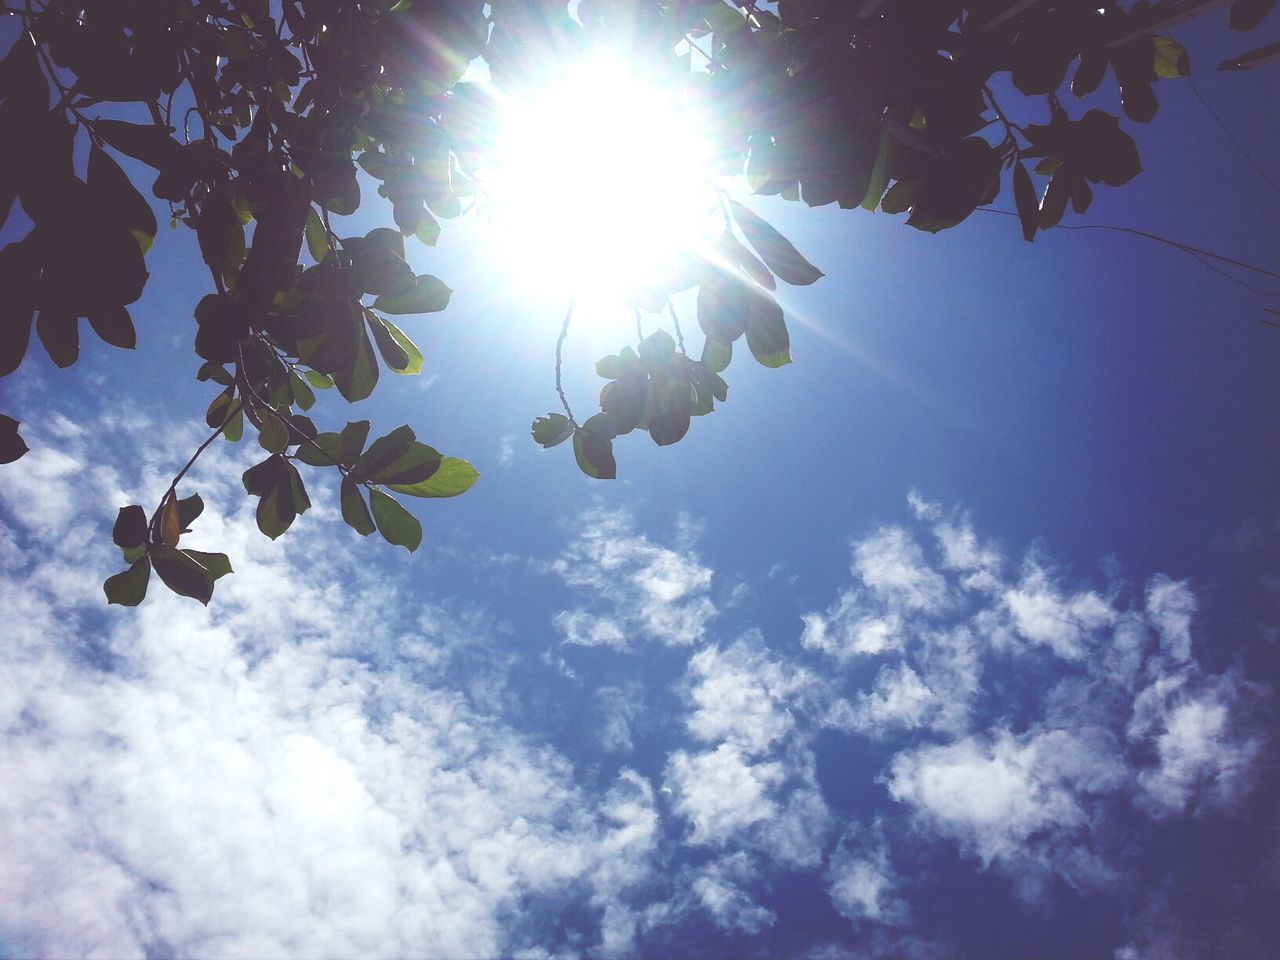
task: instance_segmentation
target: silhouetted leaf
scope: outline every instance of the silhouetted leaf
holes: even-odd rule
[[[1253,30],[1270,12],[1276,4],[1276,0],[1234,0],[1231,6],[1229,16],[1229,26],[1231,30],[1244,31]]]
[[[19,421],[0,413],[0,464],[12,463],[21,458],[29,449],[18,432]]]
[[[719,373],[724,371],[730,364],[732,357],[732,343],[718,339],[708,338],[705,342],[701,360],[712,372]]]
[[[136,345],[136,332],[128,310],[123,306],[116,305],[102,308],[89,313],[87,318],[94,332],[106,343],[124,349],[134,349]]]
[[[544,448],[554,447],[568,439],[573,435],[573,425],[566,416],[558,413],[550,413],[534,420],[531,428],[532,438]]]
[[[1035,190],[1029,175],[1021,161],[1016,161],[1013,167],[1013,180],[1016,209],[1021,223],[1024,239],[1028,242],[1033,242],[1038,226],[1039,220],[1039,211]]]
[[[754,297],[746,328],[746,340],[751,353],[759,363],[767,367],[776,368],[790,363],[789,337],[781,308],[773,298],[761,294]]]
[[[162,506],[159,527],[161,542],[165,547],[176,547],[179,541],[183,527],[180,520],[176,499],[171,492],[165,499]]]
[[[1047,230],[1058,224],[1065,210],[1070,194],[1071,175],[1068,169],[1060,169],[1048,183],[1040,204],[1039,217],[1039,225],[1041,230]]]
[[[341,483],[341,510],[344,521],[353,529],[362,536],[368,536],[376,529],[363,498],[360,493],[358,484],[348,476],[344,476]]]
[[[315,208],[309,206],[305,229],[305,238],[308,250],[312,258],[318,263],[323,261],[330,252],[328,234]]]
[[[102,216],[114,226],[122,227],[133,236],[143,254],[150,250],[157,232],[157,222],[150,204],[137,190],[115,161],[95,145],[91,145],[87,173],[87,182],[92,191],[93,200]]]
[[[405,547],[410,552],[414,552],[421,543],[422,531],[419,521],[393,498],[377,489],[369,489],[369,502],[373,518],[381,535],[391,544]]]
[[[611,419],[605,414],[597,414],[576,430],[573,437],[573,443],[575,458],[581,470],[594,479],[616,479],[616,463],[612,449],[612,442],[615,432]]]
[[[143,507],[136,505],[130,505],[119,509],[117,517],[112,532],[112,538],[114,543],[124,549],[134,548],[145,543],[148,538],[148,527],[146,515]]]
[[[126,570],[107,579],[103,586],[109,604],[116,604],[124,606],[137,606],[145,598],[151,570],[151,561],[145,557],[135,562]]]
[[[205,505],[201,497],[197,494],[193,494],[188,497],[177,500],[177,512],[180,529],[184,532],[188,530],[193,522],[202,514]]]
[[[419,349],[396,325],[369,310],[366,315],[377,346],[388,367],[396,373],[404,375],[417,375],[423,367],[423,357]]]
[[[773,227],[749,209],[737,201],[729,201],[735,220],[745,236],[774,274],[787,283],[795,285],[810,285],[824,274],[806,260],[791,243]]]
[[[208,571],[211,578],[215,581],[234,572],[229,559],[224,553],[212,553],[188,549],[178,551],[200,565]]]
[[[76,316],[42,309],[37,318],[36,331],[49,356],[58,367],[65,368],[74,364],[78,358],[79,348],[78,320]]]
[[[215,578],[212,572],[192,557],[188,551],[180,551],[168,546],[157,546],[150,552],[150,559],[158,576],[174,593],[199,600],[202,604],[207,605],[212,596]]]
[[[413,286],[376,298],[373,304],[375,310],[394,315],[412,314],[443,311],[450,301],[452,290],[435,276],[423,275],[415,278]]]

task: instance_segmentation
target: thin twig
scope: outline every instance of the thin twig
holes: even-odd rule
[[[562,386],[562,348],[568,333],[576,302],[576,295],[571,297],[556,345],[555,356],[555,383],[557,392],[563,408],[568,419],[575,428],[578,426],[571,410]]]
[[[1096,224],[1071,225],[1059,224],[1053,229],[1080,230],[1099,230],[1130,234],[1170,246],[1192,255],[1202,256],[1264,276],[1280,280],[1280,273],[1186,244],[1155,234],[1135,228]],[[977,208],[982,212],[1016,218],[1019,215],[1013,212],[988,208]]]
[[[679,319],[674,309],[674,304],[669,298],[667,302],[668,311],[672,319],[677,338],[678,347],[682,355],[688,358],[684,340]]]
[[[638,306],[634,308],[634,316],[636,327],[636,333],[638,342],[642,342],[644,338],[642,327],[642,321],[641,312]]]

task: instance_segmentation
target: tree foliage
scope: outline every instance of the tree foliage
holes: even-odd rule
[[[111,603],[140,603],[153,571],[170,590],[208,603],[228,558],[178,546],[204,506],[197,494],[178,496],[187,469],[216,436],[238,441],[251,425],[264,458],[242,477],[264,535],[278,538],[311,503],[301,467],[336,472],[342,517],[356,531],[414,551],[423,531],[398,497],[450,497],[468,490],[478,475],[465,461],[442,455],[404,425],[370,442],[368,420],[322,431],[307,415],[318,390],[334,389],[351,404],[370,396],[383,372],[417,374],[424,357],[394,317],[444,311],[453,292],[442,279],[410,269],[404,243],[435,244],[444,221],[485,200],[484,159],[492,147],[496,89],[517,89],[539,66],[600,42],[674,83],[713,120],[714,153],[723,172],[743,175],[751,193],[905,216],[908,225],[931,233],[954,227],[1009,186],[1025,239],[1089,208],[1095,187],[1122,187],[1142,170],[1128,125],[1153,119],[1158,81],[1188,75],[1191,59],[1163,27],[1205,5],[1201,0],[778,0],[581,0],[572,16],[563,0],[31,0],[8,12],[11,43],[0,69],[0,220],[30,225],[27,235],[0,248],[0,376],[19,367],[33,332],[56,365],[76,363],[82,317],[106,344],[132,349],[137,337],[130,311],[148,279],[145,257],[157,238],[156,203],[167,206],[171,224],[194,230],[211,285],[194,306],[197,378],[216,388],[205,417],[211,432],[149,513],[137,504],[122,508],[112,535],[129,566],[104,585]],[[811,284],[823,275],[791,243],[738,199],[722,198],[724,229],[712,258],[677,258],[634,295],[636,312],[670,314],[675,338],[662,329],[600,361],[599,411],[579,424],[568,407],[533,421],[533,439],[547,448],[571,440],[577,463],[591,477],[615,476],[614,440],[639,429],[666,446],[727,397],[726,372],[738,344],[768,368],[790,363],[790,343],[776,284]],[[332,218],[354,213],[373,188],[390,222],[361,236],[341,236]],[[671,297],[694,286],[702,349],[688,352]],[[1252,30],[1276,0],[1232,0],[1229,26]],[[1073,103],[1109,81],[1118,89],[1124,118]],[[14,461],[27,450],[13,418],[0,416],[0,463]],[[1039,115],[1011,119],[999,99],[1012,89]],[[477,56],[489,66],[492,87],[461,80]],[[1262,58],[1265,48],[1223,66],[1235,69]]]

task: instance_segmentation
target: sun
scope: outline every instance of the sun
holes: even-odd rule
[[[508,266],[544,291],[623,305],[675,256],[706,251],[717,205],[710,152],[702,121],[677,87],[637,73],[626,59],[600,52],[565,64],[530,88],[503,96],[488,187],[489,212]]]

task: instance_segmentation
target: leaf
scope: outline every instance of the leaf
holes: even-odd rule
[[[776,290],[776,282],[773,275],[765,265],[730,233],[726,230],[718,241],[716,250],[728,263],[741,268],[743,272],[758,284],[770,290]]]
[[[145,597],[151,571],[151,561],[144,557],[134,563],[126,570],[107,579],[103,586],[109,604],[116,604],[124,606],[137,606]]]
[[[774,274],[787,283],[795,285],[810,285],[824,275],[798,252],[795,247],[772,226],[739,202],[730,200],[730,204],[735,220],[745,236]]]
[[[277,415],[268,413],[259,431],[259,444],[264,450],[274,454],[282,453],[289,446],[289,430]]]
[[[124,228],[133,236],[143,254],[148,253],[157,234],[157,221],[149,202],[139,193],[117,163],[95,144],[91,144],[87,173],[87,183],[93,190],[94,202],[106,221]]]
[[[78,358],[79,348],[78,320],[76,316],[42,309],[38,316],[36,326],[37,333],[49,356],[58,367],[65,368],[74,364]]]
[[[687,380],[668,380],[664,378],[655,378],[649,382],[646,423],[649,435],[658,446],[665,446],[677,442],[684,437],[689,429],[692,403],[692,389]]]
[[[724,371],[730,364],[732,357],[732,343],[709,337],[705,340],[701,361],[711,371],[718,374]]]
[[[289,387],[292,400],[304,412],[314,406],[316,398],[306,380],[292,370],[289,375]]]
[[[598,436],[580,428],[573,436],[573,444],[576,461],[583,472],[594,479],[616,479],[616,463],[612,450],[612,440]]]
[[[1039,215],[1039,226],[1041,230],[1048,230],[1059,223],[1064,212],[1070,195],[1070,172],[1066,169],[1061,169],[1050,181],[1046,188],[1040,204]]]
[[[197,494],[192,494],[191,496],[177,500],[178,519],[180,527],[183,532],[188,531],[192,523],[202,514],[205,505],[201,497]]]
[[[402,425],[374,441],[363,454],[359,456],[352,465],[352,470],[362,479],[378,481],[376,477],[401,458],[409,454],[416,439],[413,429],[407,425]]]
[[[557,413],[550,413],[545,416],[535,419],[532,424],[531,431],[533,440],[545,448],[550,448],[558,445],[573,436],[574,428],[572,422],[564,415]]]
[[[898,214],[906,211],[911,208],[920,189],[922,181],[916,180],[898,180],[885,194],[881,201],[881,211],[890,214]]]
[[[1231,30],[1246,31],[1251,30],[1259,24],[1270,12],[1276,4],[1276,0],[1234,0],[1230,9],[1228,24]]]
[[[369,496],[371,511],[378,530],[389,543],[404,547],[411,553],[415,551],[421,543],[422,531],[420,522],[393,498],[377,489],[370,489]]]
[[[789,337],[781,308],[773,298],[762,295],[754,297],[746,328],[746,338],[749,349],[757,361],[764,366],[774,368],[792,363],[789,346]]]
[[[304,233],[309,254],[318,263],[323,262],[330,252],[328,233],[320,217],[313,206],[309,206]]]
[[[166,499],[162,507],[160,524],[159,526],[162,545],[169,547],[176,547],[180,539],[182,528],[175,496],[171,493]]]
[[[438,468],[426,479],[413,484],[405,484],[389,483],[389,488],[398,493],[424,498],[447,498],[457,496],[469,490],[479,477],[478,471],[467,461],[452,457],[444,457],[439,463]]]
[[[4,414],[0,414],[0,464],[12,463],[21,458],[29,449],[18,432],[19,421]]]
[[[115,544],[123,549],[129,549],[145,544],[148,536],[148,526],[145,512],[142,506],[130,505],[120,508],[112,532],[112,539]]]
[[[861,202],[861,207],[869,212],[874,212],[880,204],[881,200],[885,193],[889,178],[890,155],[897,141],[887,129],[883,129],[867,190]]]
[[[93,133],[115,149],[158,170],[171,165],[181,157],[182,145],[170,135],[171,128],[154,125],[143,125],[108,119],[100,119],[92,122],[91,127]]]
[[[1137,148],[1132,138],[1120,129],[1118,118],[1099,110],[1090,110],[1084,117],[1072,124],[1073,143],[1079,155],[1078,170],[1092,182],[1103,182],[1111,186],[1121,186],[1137,175],[1142,169]]]
[[[368,536],[376,529],[363,498],[360,494],[358,484],[348,476],[344,476],[341,485],[341,510],[344,521],[353,529],[362,536]]]
[[[421,372],[424,361],[421,351],[403,332],[398,326],[370,311],[366,311],[366,316],[376,344],[386,364],[393,372],[403,375],[416,375]]]
[[[188,549],[184,549],[179,552],[199,564],[207,570],[214,581],[234,572],[229,559],[225,554],[217,553],[211,553]]]
[[[1191,72],[1189,57],[1182,45],[1172,38],[1165,36],[1152,36],[1154,51],[1154,70],[1158,77],[1174,79],[1189,76]]]
[[[1074,177],[1071,183],[1070,193],[1072,206],[1077,214],[1084,214],[1091,204],[1093,197],[1093,192],[1088,182],[1082,177]]]
[[[339,437],[339,458],[341,463],[348,466],[353,465],[362,454],[370,428],[370,421],[356,421],[347,423],[342,430]]]
[[[25,356],[29,343],[37,289],[41,270],[39,253],[35,244],[29,241],[8,244],[0,250],[0,290],[4,291],[0,299],[0,376],[5,376],[17,369]],[[6,211],[0,210],[0,218]]]
[[[128,310],[123,306],[116,305],[88,313],[88,320],[95,333],[107,344],[124,349],[134,349],[136,345],[136,332]]]
[[[331,389],[334,385],[332,378],[318,371],[309,369],[305,371],[305,379],[311,386],[317,389]]]
[[[448,305],[453,291],[436,277],[428,275],[416,276],[413,286],[388,294],[384,294],[376,298],[373,304],[373,309],[394,315],[425,313],[443,311]]]
[[[158,546],[151,551],[150,558],[156,572],[164,583],[176,594],[199,600],[202,604],[207,605],[212,596],[215,577],[212,572],[192,557],[188,551],[180,551],[168,546]]]
[[[345,400],[352,403],[365,399],[370,396],[378,380],[379,374],[378,366],[373,354],[373,349],[363,322],[356,320],[359,324],[352,339],[350,355],[342,357],[342,365],[333,371],[333,377],[338,390]]]
[[[1039,212],[1035,189],[1023,163],[1020,160],[1014,163],[1013,174],[1014,198],[1024,237],[1027,242],[1033,242],[1038,226],[1039,220]]]

